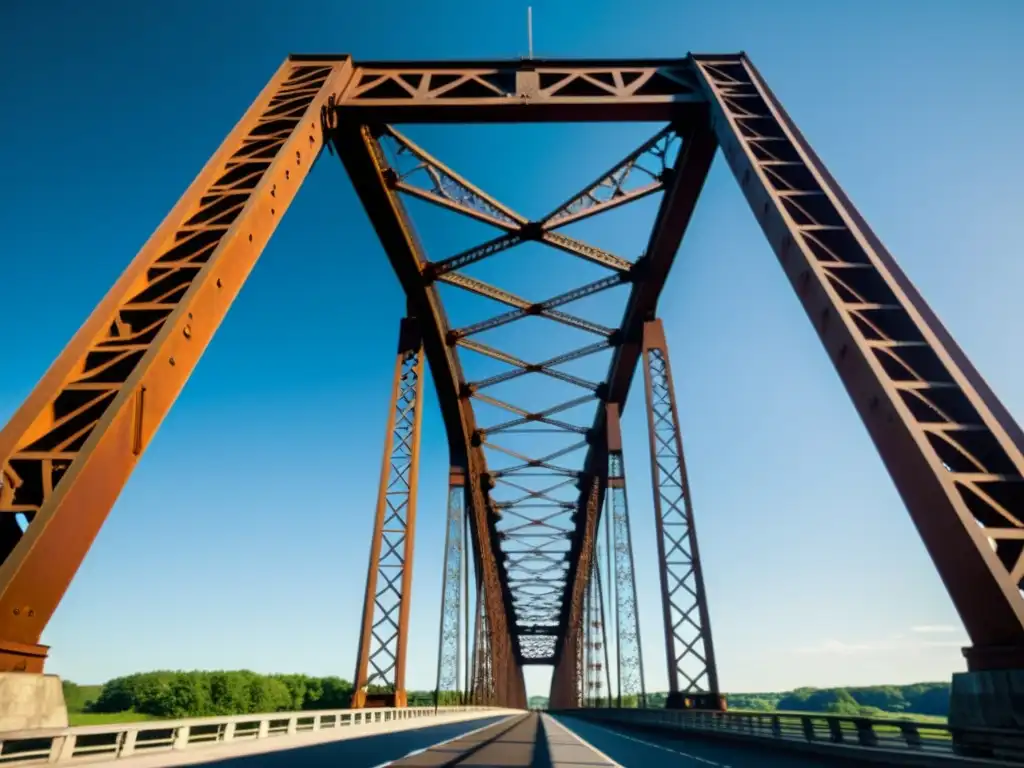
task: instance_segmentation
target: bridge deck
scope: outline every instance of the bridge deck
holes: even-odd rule
[[[500,766],[505,767],[550,766],[554,768],[573,766],[605,766],[609,768],[618,764],[589,746],[552,718],[531,713],[519,716],[466,735],[447,743],[436,745],[421,753],[409,755],[391,765],[422,768],[440,768],[444,766]]]
[[[674,766],[702,768],[760,768],[768,764],[780,768],[812,768],[840,765],[849,766],[861,764],[810,756],[794,756],[772,751],[769,759],[765,750],[748,746],[690,740],[680,741],[646,733],[632,733],[575,719],[532,713],[507,719],[421,751],[417,751],[387,765],[405,768],[481,768],[493,766],[504,768],[592,768]]]

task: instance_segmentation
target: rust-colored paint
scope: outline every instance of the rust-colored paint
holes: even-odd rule
[[[649,443],[667,665],[669,680],[669,708],[679,708],[680,694],[719,693],[718,681],[708,608],[678,414],[664,330],[660,319],[645,323],[643,335],[644,378],[648,421]],[[680,635],[681,625],[688,625],[697,633],[691,641]],[[669,532],[669,526],[686,528],[682,535]],[[692,586],[686,582],[692,578]]]
[[[0,515],[26,514],[32,521],[0,565],[0,670],[40,670],[45,651],[38,640],[138,460],[202,354],[322,147],[321,108],[345,86],[353,68],[347,58],[324,62],[285,62],[138,255],[63,351],[0,434],[0,470],[5,489]]]
[[[1024,482],[1024,435],[824,166],[746,57],[700,56],[694,62],[712,106],[713,124],[726,158],[874,442],[973,642],[965,652],[969,669],[1024,669],[1024,536],[1024,497],[1018,492]]]
[[[971,669],[1024,669],[1024,502],[1015,491],[1024,481],[1024,435],[843,193],[745,55],[641,60],[418,62],[353,62],[346,56],[294,56],[284,63],[195,181],[0,434],[0,670],[41,671],[47,648],[38,641],[123,485],[188,377],[326,140],[338,150],[418,320],[424,358],[429,361],[448,435],[450,461],[466,478],[466,512],[481,601],[473,664],[474,695],[497,703],[526,706],[522,672],[527,644],[544,634],[517,622],[490,489],[498,473],[488,469],[482,445],[525,419],[572,431],[557,415],[572,401],[536,413],[496,399],[484,389],[534,371],[592,392],[596,410],[581,474],[578,509],[556,631],[552,701],[572,702],[579,694],[580,613],[592,560],[596,521],[608,481],[607,404],[622,410],[641,353],[665,347],[650,344],[657,301],[719,145],[858,409],[971,636],[968,663]],[[385,125],[390,122],[650,120],[670,124],[605,175],[541,220],[528,222]],[[539,302],[458,273],[459,269],[527,241],[540,242],[610,270],[609,277]],[[636,264],[555,231],[566,224],[660,191],[665,192],[644,259]],[[408,195],[496,225],[502,234],[480,246],[431,264],[421,251],[399,195]],[[479,341],[478,333],[528,316],[540,316],[591,333],[599,341],[548,360],[524,361]],[[617,173],[628,171],[673,133],[684,142],[677,160],[643,186],[599,200],[593,193]],[[507,304],[509,312],[465,328],[449,327],[435,284],[439,281]],[[586,321],[560,309],[564,304],[625,283],[631,284],[626,311],[616,328]],[[395,141],[466,194],[437,194],[392,173],[380,142]],[[556,366],[611,346],[614,356],[604,382],[589,382]],[[465,380],[459,360],[459,347],[505,362],[512,370],[477,383]],[[395,654],[393,698],[357,693],[357,704],[404,700],[405,630]],[[473,399],[506,409],[516,418],[485,429],[475,422]],[[402,548],[401,591],[410,595],[413,512]],[[376,534],[368,582],[376,579],[384,552]],[[407,627],[408,599],[398,609],[397,625]],[[558,456],[524,457],[551,467]],[[369,667],[360,662],[356,680],[369,681]],[[363,616],[364,647],[374,622]],[[23,535],[14,514],[30,519]]]
[[[414,547],[423,389],[424,362],[421,327],[417,318],[407,316],[401,323],[370,554],[354,685],[352,708],[368,707],[373,702],[385,702],[381,706],[406,707],[405,666],[408,643],[408,618],[411,601],[411,582]],[[370,685],[392,688],[389,693],[368,693]]]

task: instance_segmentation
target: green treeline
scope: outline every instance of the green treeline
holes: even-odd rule
[[[64,681],[64,693],[69,713],[111,713],[132,712],[159,718],[177,718],[287,711],[339,709],[349,707],[353,688],[350,682],[339,677],[315,677],[298,674],[265,675],[243,671],[160,671],[134,674],[113,679],[101,686],[83,686]],[[727,694],[728,706],[733,710],[818,712],[848,715],[875,716],[922,715],[944,717],[948,715],[950,685],[945,682],[841,688],[800,688],[788,692]],[[411,691],[407,693],[409,706],[433,706],[433,691]],[[666,693],[648,693],[648,707],[665,707]],[[458,703],[458,693],[442,692],[439,704]],[[529,707],[547,708],[547,697],[531,696]],[[637,707],[636,697],[624,697],[623,707]]]
[[[69,681],[64,681],[64,693],[69,712],[98,713],[133,712],[161,718],[178,718],[288,711],[338,709],[349,707],[353,689],[352,683],[339,677],[315,677],[298,674],[263,675],[243,670],[239,671],[159,671],[134,674],[113,679],[101,686],[81,686]],[[411,691],[407,693],[409,706],[433,706],[435,694],[431,691]],[[445,704],[452,696],[445,692],[440,703]],[[371,685],[371,692],[379,692]]]
[[[893,685],[829,688],[799,688],[793,691],[780,693],[730,694],[727,698],[730,709],[745,709],[767,711],[799,711],[868,716],[886,716],[907,714],[946,717],[949,709],[950,685],[947,681],[906,685]]]
[[[800,688],[786,692],[762,693],[727,693],[728,708],[732,710],[816,712],[873,717],[921,715],[943,717],[948,715],[950,689],[949,682],[877,686],[833,688]],[[647,695],[647,705],[652,708],[664,708],[667,697],[666,692],[652,692]],[[547,708],[547,697],[535,696],[529,698],[529,705],[534,708]],[[624,697],[623,707],[636,707],[635,697]]]

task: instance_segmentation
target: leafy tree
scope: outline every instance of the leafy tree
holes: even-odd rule
[[[250,679],[253,675],[247,672],[226,672],[220,671],[210,673],[209,678],[210,698],[212,713],[219,715],[227,715],[250,712]]]
[[[321,679],[322,693],[317,708],[324,709],[335,709],[346,708],[350,706],[352,694],[354,689],[351,683],[338,677],[327,677]]]
[[[292,710],[293,695],[286,684],[278,678],[253,675],[249,682],[249,713],[259,713]]]

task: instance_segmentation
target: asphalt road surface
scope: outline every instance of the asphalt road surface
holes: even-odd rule
[[[672,739],[649,733],[626,731],[573,718],[532,713],[513,717],[424,750],[418,750],[391,764],[396,768],[481,768],[495,766],[506,768],[613,768],[620,765],[629,768],[654,768],[659,765],[686,768],[817,768],[852,764],[814,756],[794,755],[750,746],[686,739]]]
[[[504,768],[658,768],[822,768],[841,765],[850,768],[853,764],[817,756],[788,753],[749,745],[685,737],[671,738],[658,733],[620,728],[560,715],[524,713],[451,723],[254,754],[218,757],[207,753],[193,763],[214,768],[384,768],[482,768],[496,766]]]
[[[857,764],[847,760],[839,761],[815,755],[803,755],[766,748],[760,749],[752,745],[687,738],[672,738],[646,731],[633,731],[563,716],[549,718],[567,727],[576,735],[616,764],[632,768],[653,768],[657,766],[671,766],[681,768],[823,768],[827,766],[851,768]]]
[[[204,760],[201,765],[213,768],[370,768],[386,765],[409,754],[506,720],[507,716],[477,719],[318,744],[272,752]]]

